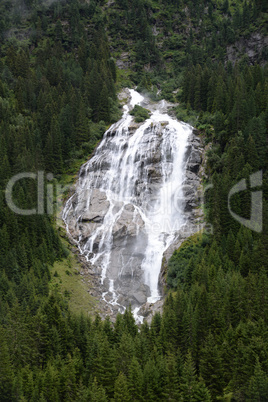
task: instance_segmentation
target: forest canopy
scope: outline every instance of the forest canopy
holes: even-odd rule
[[[259,0],[204,0],[197,2],[186,0],[129,0],[101,1],[2,0],[0,6],[0,310],[0,401],[8,401],[201,401],[267,401],[268,389],[268,225],[267,128],[268,124],[267,15],[267,2]],[[62,181],[68,175],[72,175],[91,154],[108,126],[120,118],[121,111],[116,94],[124,86],[137,86],[156,100],[159,96],[179,104],[173,109],[176,116],[195,125],[208,151],[205,184],[213,183],[213,191],[208,191],[204,207],[206,220],[213,226],[213,234],[199,234],[187,240],[173,255],[168,263],[166,297],[163,314],[155,314],[150,326],[146,323],[138,327],[129,308],[112,323],[109,317],[102,321],[98,315],[93,318],[72,312],[67,295],[52,287],[52,274],[55,263],[68,259],[69,251],[62,240],[53,215],[20,216],[12,212],[5,202],[5,190],[9,179],[17,173],[43,171]],[[230,214],[227,207],[229,191],[236,183],[260,171],[262,176],[262,231],[254,231],[239,224]],[[24,179],[14,189],[15,202],[22,207],[35,206],[37,194],[34,184]],[[232,200],[232,208],[240,216],[250,218],[251,191],[238,193]],[[147,110],[137,108],[133,113],[138,120],[147,118]]]

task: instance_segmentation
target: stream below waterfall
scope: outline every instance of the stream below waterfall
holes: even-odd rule
[[[68,200],[63,211],[63,218],[68,233],[75,241],[79,249],[100,279],[103,299],[114,309],[121,312],[131,304],[136,319],[142,321],[138,311],[145,302],[153,303],[161,298],[158,281],[164,251],[171,245],[178,232],[185,224],[183,184],[185,179],[186,153],[189,135],[192,131],[192,127],[176,120],[167,113],[169,104],[163,100],[154,104],[134,90],[126,90],[128,97],[127,104],[123,106],[123,117],[107,130],[93,157],[81,167],[74,194]],[[135,123],[134,118],[129,113],[135,105],[141,105],[150,111],[150,118],[141,123]]]

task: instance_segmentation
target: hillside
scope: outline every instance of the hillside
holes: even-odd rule
[[[267,401],[268,389],[268,264],[268,217],[267,128],[268,124],[267,37],[267,1],[212,0],[195,2],[184,0],[87,1],[3,0],[0,5],[0,331],[0,401],[201,401]],[[212,184],[212,189],[206,192],[204,211],[207,222],[213,227],[213,233],[203,233],[190,238],[176,251],[168,263],[166,297],[163,314],[155,314],[150,327],[145,323],[138,327],[129,308],[112,324],[108,316],[103,322],[98,315],[93,318],[83,313],[98,303],[92,296],[78,297],[86,285],[71,277],[81,268],[56,223],[56,185],[70,183],[81,166],[90,156],[109,125],[119,119],[122,113],[117,97],[120,88],[136,86],[153,100],[163,98],[178,103],[173,112],[178,118],[195,126],[208,150],[203,185]],[[11,211],[5,197],[6,185],[15,174],[44,171],[48,176],[29,176],[14,185],[13,200],[19,208],[35,209],[40,198],[36,190],[36,177],[45,179],[45,202],[36,215],[24,216]],[[240,191],[230,197],[230,191],[241,181]],[[262,198],[252,197],[256,190]]]

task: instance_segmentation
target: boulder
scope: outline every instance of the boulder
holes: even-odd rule
[[[110,203],[107,199],[106,194],[102,191],[98,189],[93,189],[91,194],[90,197],[90,201],[88,207],[85,211],[81,211],[81,220],[87,222],[87,221],[91,222],[92,221],[98,223],[104,222],[103,221],[104,217],[109,209]],[[82,196],[85,197],[85,201],[88,202],[87,195],[85,191]]]

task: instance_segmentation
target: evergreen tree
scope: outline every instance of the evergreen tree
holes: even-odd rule
[[[125,376],[128,376],[128,372],[134,353],[133,339],[132,339],[131,335],[127,334],[128,333],[123,333],[118,346],[116,354],[117,354],[117,370],[118,372],[122,372]]]
[[[59,401],[60,399],[59,395],[60,383],[59,373],[57,369],[52,365],[49,363],[45,371],[43,381],[43,396],[44,396],[46,400],[53,401]]]
[[[267,399],[268,391],[268,376],[264,372],[262,369],[258,357],[257,359],[254,372],[254,376],[251,377],[248,388],[246,400],[251,401],[258,401],[263,402]]]
[[[221,355],[220,351],[215,343],[215,341],[212,334],[210,332],[204,344],[205,345],[201,352],[200,365],[200,373],[210,391],[213,398],[222,395],[223,391],[224,382],[223,381],[223,368]]]
[[[94,379],[91,390],[91,401],[94,402],[107,402],[107,399],[104,388],[101,385],[99,386],[95,377]]]
[[[120,373],[115,382],[114,399],[115,401],[122,402],[130,402],[132,399],[129,392],[127,382],[127,380],[123,373]]]
[[[110,346],[106,338],[102,340],[99,346],[99,349],[95,364],[96,370],[96,377],[99,383],[103,386],[108,397],[112,397],[114,391],[114,387],[116,375],[115,360],[115,355],[113,350]]]
[[[166,358],[167,376],[167,383],[165,391],[167,396],[168,401],[175,401],[179,400],[179,394],[180,396],[179,389],[179,385],[180,379],[178,376],[177,366],[175,357],[170,352]]]
[[[98,120],[103,120],[104,122],[108,122],[110,119],[110,108],[108,95],[108,91],[106,85],[104,84],[100,95],[98,113]]]
[[[129,367],[128,382],[128,384],[129,392],[133,401],[143,401],[143,374],[139,363],[136,357],[133,357]]]
[[[181,379],[180,386],[181,396],[181,400],[186,402],[199,401],[209,402],[211,399],[208,391],[204,385],[202,381],[198,381],[193,361],[190,353],[188,353],[185,361]]]
[[[83,142],[87,142],[90,135],[90,132],[88,123],[86,115],[86,110],[84,102],[81,100],[77,119],[76,128],[76,144],[77,144],[81,145]]]
[[[7,402],[12,400],[12,388],[14,376],[9,351],[5,337],[5,333],[2,327],[0,327],[0,398],[3,402]]]

